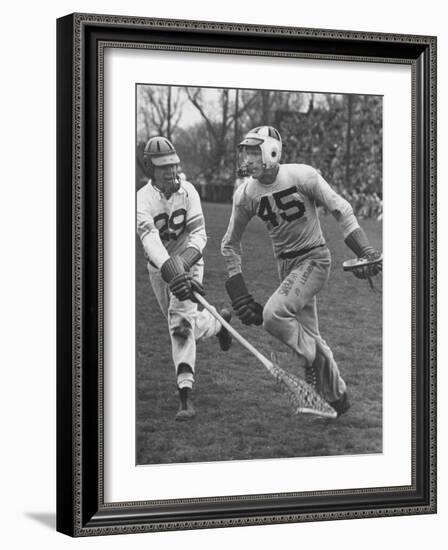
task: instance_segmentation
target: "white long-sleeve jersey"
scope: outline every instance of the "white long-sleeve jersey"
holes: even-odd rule
[[[164,262],[172,255],[178,254],[190,246],[202,253],[207,241],[204,219],[199,195],[193,185],[187,181],[182,181],[179,190],[168,199],[149,182],[137,192],[137,231],[143,246],[147,258],[152,269],[159,269]]]
[[[359,226],[350,204],[333,190],[317,171],[310,166],[302,164],[282,164],[273,183],[269,185],[263,185],[256,179],[250,178],[237,189],[234,195],[232,212],[227,231],[222,242],[221,250],[225,259],[229,276],[241,273],[241,238],[250,219],[256,215],[265,222],[272,242],[275,257],[281,259],[283,255],[301,251],[325,244],[319,220],[317,206],[325,206],[340,223],[344,238]]]

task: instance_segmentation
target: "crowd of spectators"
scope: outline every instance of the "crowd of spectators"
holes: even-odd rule
[[[356,190],[353,191],[345,190],[340,191],[340,193],[351,205],[355,214],[358,219],[373,219],[381,221],[383,216],[383,205],[382,194],[375,192],[367,192]],[[329,213],[325,208],[321,208],[321,212],[326,215]]]
[[[351,191],[347,190],[343,190],[341,194],[352,205],[355,215],[360,219],[365,219],[372,218],[378,220],[382,220],[383,212],[383,205],[382,194],[374,191],[364,191],[357,189]]]

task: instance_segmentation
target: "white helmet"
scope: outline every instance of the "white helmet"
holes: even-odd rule
[[[261,151],[264,170],[271,170],[280,162],[282,151],[282,141],[279,132],[271,126],[261,126],[253,129],[248,132],[242,142],[240,142],[239,147],[248,146],[259,146]]]

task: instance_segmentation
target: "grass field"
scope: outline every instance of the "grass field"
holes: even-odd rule
[[[198,414],[193,421],[180,423],[174,420],[178,403],[168,330],[150,286],[140,244],[137,242],[136,365],[136,464],[187,462],[377,453],[382,451],[382,311],[381,294],[371,292],[367,283],[343,272],[340,263],[350,255],[344,243],[338,226],[331,216],[322,216],[321,221],[325,237],[333,256],[332,274],[326,287],[317,298],[321,333],[332,349],[348,388],[352,406],[347,414],[334,421],[307,415],[294,416],[284,395],[276,389],[275,382],[260,364],[236,342],[228,353],[221,352],[215,338],[199,342],[194,393],[194,404]],[[263,223],[257,219],[252,221],[245,234],[244,272],[252,293],[263,304],[279,284],[269,238]],[[205,254],[205,279],[206,298],[218,308],[228,302],[224,287],[225,270],[219,247],[229,219],[230,205],[205,203],[203,207],[209,239]],[[246,327],[235,318],[235,327],[261,351],[268,355],[272,350],[282,352],[282,367],[301,377],[302,372],[295,368],[293,358],[282,344],[268,335],[262,328]],[[374,246],[381,248],[381,223],[366,219],[362,224]]]

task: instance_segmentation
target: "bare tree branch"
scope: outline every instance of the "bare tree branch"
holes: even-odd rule
[[[243,107],[239,110],[237,114],[238,118],[252,106],[256,99],[256,94],[254,94],[248,101],[247,103],[243,105]]]
[[[206,124],[209,131],[212,135],[215,140],[217,139],[216,132],[210,120],[205,113],[204,108],[199,104],[200,93],[200,89],[196,89],[196,91],[192,95],[189,88],[185,87],[186,94],[191,102],[199,112]]]

